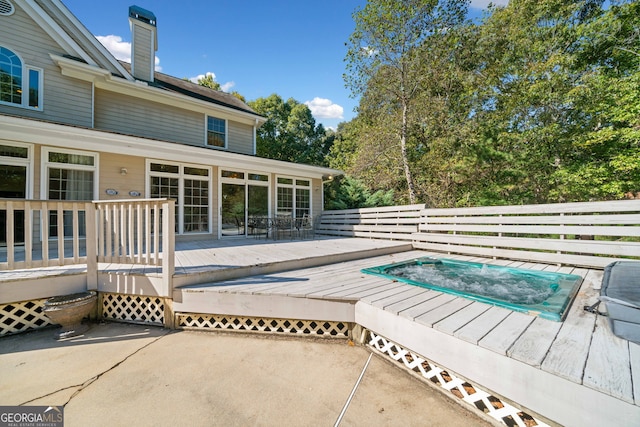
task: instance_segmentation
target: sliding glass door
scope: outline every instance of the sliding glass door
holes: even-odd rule
[[[222,190],[221,219],[222,223],[221,232],[223,237],[245,235],[246,231],[245,204],[246,197],[245,190],[245,185],[222,183]]]
[[[269,175],[257,174],[245,172],[222,170],[221,175],[221,237],[240,236],[245,236],[250,232],[255,232],[256,219],[266,219],[269,214]]]

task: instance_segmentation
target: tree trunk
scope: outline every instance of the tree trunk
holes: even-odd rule
[[[410,169],[408,156],[407,153],[406,141],[407,127],[407,103],[403,101],[402,120],[400,141],[401,145],[401,152],[403,167],[408,188],[410,204],[416,204],[416,196],[415,187],[412,174]]]

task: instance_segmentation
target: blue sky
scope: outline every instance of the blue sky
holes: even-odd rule
[[[211,72],[226,91],[238,91],[249,101],[276,93],[284,99],[292,98],[309,106],[317,122],[335,129],[339,122],[352,120],[357,101],[351,97],[343,82],[345,45],[354,28],[352,13],[366,4],[366,0],[161,0],[111,0],[105,3],[83,0],[61,0],[71,11],[117,58],[129,61],[131,40],[128,19],[128,7],[135,4],[156,14],[158,33],[157,70],[172,76],[194,78]],[[487,5],[490,1],[476,0],[471,2],[476,12]],[[493,0],[494,4],[506,4],[507,0]]]

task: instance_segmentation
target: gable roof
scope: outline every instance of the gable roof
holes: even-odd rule
[[[154,82],[147,82],[152,86],[198,99],[204,101],[231,108],[237,110],[257,115],[263,117],[257,113],[244,102],[233,95],[225,92],[212,89],[192,82],[188,80],[182,79],[155,71],[154,74]],[[121,61],[119,62],[127,71],[131,71],[131,64]]]
[[[128,80],[134,81],[133,76],[121,66],[117,60],[66,7],[60,0],[25,0],[17,4],[71,56],[79,58],[91,65],[106,69]]]
[[[113,75],[129,81],[137,80],[131,75],[131,64],[117,60],[75,16],[60,0],[26,0],[22,5],[24,10],[70,53],[66,58],[71,59],[104,69]],[[265,122],[266,118],[258,114],[244,102],[230,94],[199,85],[189,81],[154,71],[154,82],[146,82],[151,86],[171,92],[257,116],[258,122]]]

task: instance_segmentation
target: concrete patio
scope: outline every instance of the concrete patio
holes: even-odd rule
[[[97,323],[83,336],[63,341],[53,340],[53,328],[0,338],[0,405],[64,405],[65,426],[172,425],[206,426],[221,425],[303,426],[334,425],[343,412],[340,425],[397,425],[448,426],[491,425],[444,395],[442,389],[436,389],[374,354],[351,400],[349,398],[369,358],[370,350],[343,340],[311,339],[292,339],[272,336],[176,331],[155,327],[116,323]]]

